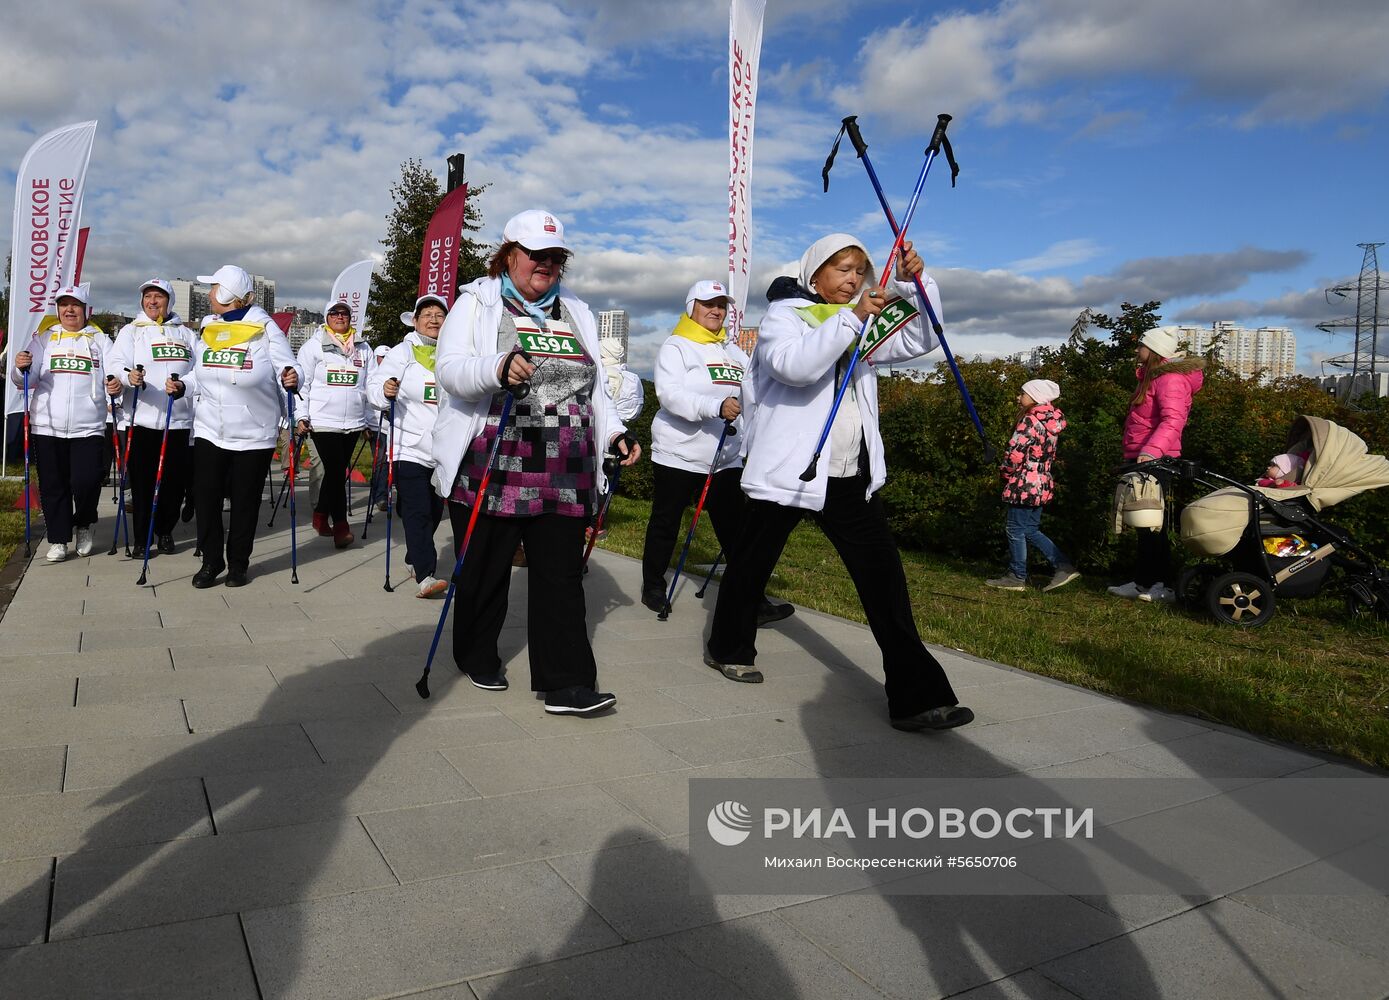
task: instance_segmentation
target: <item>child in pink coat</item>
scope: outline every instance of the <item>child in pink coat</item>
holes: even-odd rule
[[[1005,452],[1002,499],[1007,508],[1005,531],[1009,543],[1010,561],[1008,571],[1003,576],[985,581],[987,586],[1010,591],[1024,591],[1027,578],[1027,549],[1030,542],[1054,568],[1054,576],[1042,589],[1051,591],[1073,581],[1080,575],[1070,560],[1040,529],[1042,509],[1055,496],[1051,467],[1056,454],[1059,435],[1067,426],[1064,414],[1053,403],[1059,396],[1059,387],[1053,380],[1035,379],[1025,383],[1018,398],[1021,415]]]
[[[1142,335],[1136,354],[1139,365],[1136,374],[1138,385],[1130,403],[1123,434],[1123,457],[1125,462],[1143,462],[1180,455],[1182,437],[1194,396],[1203,385],[1204,358],[1187,358],[1181,350],[1176,326],[1150,329]],[[1166,584],[1173,580],[1170,543],[1165,524],[1156,530],[1137,529],[1137,555],[1131,582],[1107,588],[1110,594],[1131,599],[1168,602],[1175,600],[1175,592]]]

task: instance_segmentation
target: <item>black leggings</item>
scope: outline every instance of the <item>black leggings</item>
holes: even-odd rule
[[[652,467],[654,494],[642,555],[643,588],[665,588],[665,575],[670,563],[685,510],[697,501],[707,475],[654,463]],[[712,479],[704,507],[727,560],[731,563],[741,528],[744,500],[740,485],[741,467],[717,472]]]
[[[148,535],[149,520],[164,431],[135,426],[130,447],[127,480],[131,493],[132,539],[142,550]],[[160,504],[155,516],[154,533],[155,537],[171,534],[179,520],[191,458],[188,430],[170,430],[168,439],[160,488]]]
[[[45,520],[47,540],[51,543],[67,543],[73,540],[73,527],[86,528],[95,524],[102,480],[106,470],[101,458],[106,435],[72,438],[31,434],[31,451],[38,473],[40,501]]]

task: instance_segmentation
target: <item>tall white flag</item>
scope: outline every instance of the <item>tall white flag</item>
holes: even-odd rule
[[[731,0],[729,46],[729,175],[728,286],[732,300],[727,318],[727,327],[730,338],[736,338],[746,312],[751,262],[751,193],[750,186],[757,80],[762,41],[765,0]]]
[[[372,271],[375,263],[371,258],[350,265],[341,272],[335,281],[330,298],[335,302],[346,302],[351,310],[351,326],[360,333],[363,329],[370,288]]]
[[[76,258],[83,189],[97,122],[91,121],[59,128],[38,139],[27,152],[17,172],[12,235],[10,298],[4,372],[7,382],[10,358],[27,349],[45,314],[51,310],[53,293],[71,282]],[[10,388],[7,398],[6,412],[19,412],[23,407],[22,394]]]

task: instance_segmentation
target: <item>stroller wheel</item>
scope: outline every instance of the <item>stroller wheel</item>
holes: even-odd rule
[[[1345,586],[1345,597],[1347,616],[1353,619],[1375,616],[1389,621],[1389,589],[1376,585],[1376,581],[1370,576],[1356,576],[1348,579]]]
[[[1249,628],[1261,626],[1273,617],[1276,607],[1273,583],[1262,578],[1245,572],[1233,572],[1219,577],[1208,588],[1206,594],[1207,609],[1220,623]]]
[[[1187,567],[1179,574],[1176,590],[1177,600],[1185,607],[1194,609],[1199,608],[1211,582],[1224,571],[1223,568],[1209,563],[1199,563]]]

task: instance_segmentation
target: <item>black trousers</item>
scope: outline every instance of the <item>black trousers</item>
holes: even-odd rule
[[[347,521],[346,490],[346,477],[353,450],[361,431],[335,432],[314,430],[311,435],[321,462],[322,479],[314,513],[329,515],[335,523]]]
[[[675,549],[685,509],[697,502],[707,475],[653,463],[653,502],[645,539],[642,560],[643,588],[665,588],[665,575]],[[741,531],[744,499],[741,489],[741,467],[718,472],[713,476],[704,508],[727,559],[731,565]]]
[[[163,431],[138,426],[133,429],[133,439],[130,445],[127,480],[131,493],[132,541],[142,549],[148,536],[149,521],[163,435]],[[160,489],[160,504],[155,516],[155,536],[171,534],[179,519],[186,483],[191,454],[188,444],[190,430],[171,430],[169,434]]]
[[[1136,555],[1133,582],[1146,589],[1159,582],[1174,588],[1176,582],[1172,574],[1171,543],[1166,522],[1158,530],[1136,529]]]
[[[237,451],[220,448],[205,440],[196,440],[195,445],[195,475],[194,490],[198,531],[198,546],[201,550],[204,566],[244,571],[248,568],[264,487],[274,448]],[[230,523],[225,536],[225,559],[223,554],[224,532],[222,505],[224,496],[230,498]]]
[[[903,717],[959,702],[941,666],[924,646],[915,625],[904,570],[879,496],[864,500],[868,478],[861,476],[829,479],[825,509],[814,512],[749,498],[736,560],[731,562],[720,588],[707,650],[719,662],[750,665],[755,662],[756,619],[760,598],[790,534],[804,515],[813,518],[838,552],[855,585],[871,629],[882,652],[890,717]]]
[[[88,528],[96,523],[100,488],[108,468],[103,464],[103,448],[106,437],[100,434],[81,438],[65,438],[47,435],[31,434],[31,451],[38,473],[40,501],[46,523],[46,537],[50,543],[68,543],[73,541],[73,527]]]
[[[437,549],[434,539],[435,532],[442,518],[445,501],[434,491],[431,481],[432,469],[412,462],[399,461],[394,464],[394,478],[396,489],[396,509],[402,521],[406,540],[406,560],[413,569],[416,583],[436,574],[437,564]]]
[[[588,638],[582,568],[585,519],[548,514],[531,517],[496,517],[480,514],[456,587],[453,638],[455,662],[464,673],[486,675],[495,673],[502,667],[497,644],[507,611],[512,561],[518,542],[524,542],[528,559],[527,635],[532,691],[551,691],[573,686],[596,687],[596,664]],[[457,546],[462,545],[472,508],[450,501],[449,512]]]

